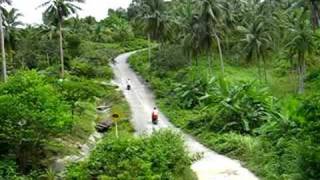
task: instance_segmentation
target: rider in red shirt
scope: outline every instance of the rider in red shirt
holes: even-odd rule
[[[159,113],[156,107],[155,106],[152,112],[152,122],[153,124],[157,124],[158,123],[158,119]]]

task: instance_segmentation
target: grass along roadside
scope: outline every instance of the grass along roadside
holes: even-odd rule
[[[131,56],[129,62],[134,70],[149,82],[157,97],[157,103],[160,108],[175,125],[194,136],[201,142],[215,151],[240,161],[262,179],[297,179],[314,178],[317,167],[312,164],[317,162],[314,140],[314,131],[308,130],[310,126],[300,121],[308,121],[312,124],[312,114],[307,120],[302,110],[308,106],[307,100],[294,97],[295,89],[294,82],[290,81],[290,73],[280,77],[276,69],[268,70],[269,79],[273,79],[268,86],[257,83],[255,73],[257,68],[249,66],[234,67],[230,61],[226,66],[226,77],[224,81],[217,78],[211,80],[207,76],[207,67],[205,61],[199,62],[198,66],[188,67],[188,60],[181,57],[177,61],[170,56],[176,52],[161,53],[153,51],[151,70],[148,61],[148,56],[146,52],[141,52]],[[307,154],[302,148],[310,145],[310,149]],[[302,164],[309,167],[308,172],[302,168]],[[310,85],[309,92],[315,91]],[[171,51],[169,47],[161,51]],[[311,106],[317,110],[317,104]],[[214,66],[216,73],[218,67]],[[283,84],[278,82],[289,82]],[[311,138],[306,141],[306,137]]]

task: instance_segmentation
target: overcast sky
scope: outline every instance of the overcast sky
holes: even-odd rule
[[[120,7],[127,8],[132,0],[86,0],[85,4],[81,5],[82,9],[83,10],[78,12],[81,18],[90,15],[96,17],[98,21],[99,20],[105,17],[106,17],[108,9],[113,8],[111,9],[116,9]],[[42,3],[46,1],[44,0],[13,0],[13,7],[19,9],[22,14],[25,15],[19,19],[25,23],[31,24],[40,23],[42,22],[42,14],[43,8],[37,9],[37,7]]]

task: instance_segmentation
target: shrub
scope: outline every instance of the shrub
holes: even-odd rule
[[[159,51],[157,51],[156,55],[156,59],[154,59],[154,66],[152,66],[158,70],[158,71],[175,70],[187,66],[189,62],[188,63],[188,59],[184,54],[182,48],[180,45],[164,45],[167,47],[161,47]]]
[[[273,117],[274,111],[274,105],[273,98],[266,93],[263,89],[256,88],[253,83],[246,83],[238,85],[234,84],[230,87],[226,81],[222,79],[218,81],[214,79],[208,83],[207,88],[201,89],[202,86],[196,85],[195,88],[203,93],[191,99],[198,101],[198,104],[203,104],[204,111],[193,120],[189,122],[189,127],[195,126],[198,123],[203,125],[205,123],[207,127],[218,132],[227,132],[232,131],[247,134],[256,134],[256,130]],[[186,86],[185,89],[192,90],[193,88]],[[187,93],[182,95],[188,95]]]
[[[208,93],[209,83],[203,80],[196,80],[196,81],[183,84],[176,84],[176,88],[174,90],[175,96],[181,108],[191,109],[201,104],[201,99],[207,95]]]
[[[135,50],[138,50],[143,49],[148,47],[148,41],[143,39],[132,39],[134,40],[125,41],[120,43],[121,47],[123,47],[125,50],[127,52]]]
[[[98,66],[98,67],[95,65],[85,61],[86,60],[80,59],[76,59],[72,61],[71,62],[71,74],[76,76],[90,78],[99,78],[110,79],[113,77],[113,73],[110,67],[106,66]]]
[[[75,58],[75,57],[79,56],[80,52],[80,48],[81,42],[80,38],[76,35],[67,35],[65,39],[67,45],[66,49],[67,54],[71,56],[71,58]]]
[[[76,179],[82,178],[86,179],[97,178],[104,179],[102,178],[111,179],[172,179],[178,175],[182,175],[191,164],[191,160],[184,148],[184,144],[180,135],[167,131],[162,131],[154,134],[149,137],[134,138],[131,136],[122,135],[119,139],[114,139],[106,138],[94,151],[87,162],[80,164],[71,166],[68,172],[67,179],[75,178]]]
[[[24,72],[20,72],[14,76],[11,77],[7,83],[0,86],[0,136],[0,142],[1,146],[4,144],[11,147],[9,153],[13,154],[17,160],[17,164],[21,170],[30,170],[30,167],[36,167],[40,162],[40,158],[35,158],[33,157],[43,156],[42,152],[44,144],[51,135],[55,135],[64,132],[69,129],[72,124],[71,120],[70,107],[59,97],[57,92],[51,85],[46,83],[45,79],[34,71],[26,71]]]
[[[74,114],[74,110],[78,107],[81,107],[76,105],[82,105],[78,103],[80,102],[88,101],[91,102],[95,102],[96,98],[104,98],[106,95],[106,90],[107,88],[103,85],[93,81],[94,80],[88,80],[75,77],[70,77],[61,82],[55,82],[55,85],[57,89],[65,100],[71,106],[72,114]]]

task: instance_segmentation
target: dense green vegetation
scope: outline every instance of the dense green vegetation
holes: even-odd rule
[[[133,0],[128,9],[109,10],[107,18],[98,21],[93,17],[80,18],[73,16],[82,0],[46,0],[40,7],[43,11],[43,24],[36,26],[21,26],[19,9],[4,8],[11,4],[11,0],[0,0],[0,24],[2,67],[2,81],[0,85],[0,179],[54,179],[56,175],[50,168],[54,160],[60,157],[79,153],[77,145],[85,142],[94,131],[94,124],[110,118],[110,114],[98,114],[95,108],[100,105],[111,106],[111,112],[121,113],[122,117],[119,126],[121,137],[116,139],[113,128],[85,161],[71,165],[63,175],[68,179],[194,179],[189,167],[192,161],[185,151],[181,137],[173,132],[160,132],[148,137],[134,137],[128,120],[130,116],[129,108],[122,96],[110,82],[113,76],[112,70],[109,65],[119,53],[149,48],[132,56],[130,62],[133,68],[150,83],[157,96],[158,104],[175,125],[181,128],[215,151],[240,160],[251,170],[263,179],[319,179],[320,146],[319,141],[320,86],[319,39],[320,2],[316,0],[249,0],[245,1],[233,0],[226,1],[222,0]]]
[[[319,114],[319,65],[318,57],[319,51],[318,25],[319,18],[318,13],[319,1],[261,1],[257,0],[237,1],[201,0],[202,1],[179,0],[168,2],[160,0],[145,1],[137,0],[128,8],[136,20],[144,25],[146,32],[157,34],[155,39],[160,43],[159,47],[151,52],[142,52],[131,57],[130,63],[135,70],[148,81],[157,96],[158,104],[175,125],[192,134],[209,147],[218,152],[243,161],[247,167],[263,179],[319,179],[319,140],[319,122],[317,121]]]
[[[5,38],[4,47],[8,60],[3,62],[2,74],[6,83],[0,83],[0,179],[30,179],[49,178],[55,176],[53,170],[48,170],[56,159],[69,155],[75,155],[79,153],[78,145],[86,142],[88,138],[95,130],[95,124],[99,122],[110,118],[110,114],[96,113],[96,107],[100,105],[106,105],[111,107],[111,112],[115,111],[123,116],[124,126],[120,126],[128,131],[133,132],[128,122],[130,114],[128,105],[124,102],[123,97],[110,82],[113,76],[112,70],[109,65],[115,56],[121,53],[147,47],[147,41],[134,35],[127,20],[116,12],[110,11],[109,17],[99,22],[92,17],[82,18],[67,18],[74,10],[61,8],[69,11],[58,16],[49,8],[45,13],[43,25],[19,27],[22,23],[18,20],[21,15],[16,8],[8,11],[4,8],[0,9],[4,13]],[[73,1],[54,1],[60,6],[66,6],[77,9],[77,7],[72,5]],[[10,4],[10,1],[0,1],[1,5],[6,2]],[[118,26],[123,26],[121,32]],[[109,137],[110,142],[115,137]]]
[[[214,78],[207,82],[205,76],[201,79],[193,80],[192,70],[189,67],[181,68],[164,72],[153,69],[153,70],[148,69],[148,60],[147,51],[133,56],[130,61],[133,67],[144,77],[149,81],[158,98],[158,104],[174,124],[197,137],[200,141],[216,151],[234,158],[242,160],[247,166],[261,177],[266,179],[283,178],[303,179],[307,177],[311,179],[316,177],[317,167],[313,164],[318,162],[317,129],[318,123],[315,119],[317,115],[319,103],[316,101],[310,102],[310,99],[316,99],[320,97],[317,94],[304,97],[288,97],[281,99],[272,96],[270,90],[262,87],[256,83],[252,82],[231,82],[228,80]],[[226,63],[226,70],[234,68]],[[307,173],[305,167],[309,167]],[[156,56],[152,59],[156,61]]]
[[[106,137],[98,146],[87,161],[71,166],[68,171],[67,179],[136,179],[196,179],[189,169],[192,161],[188,155],[184,147],[184,141],[179,135],[169,131],[157,132],[149,137],[143,137],[135,138],[123,131],[120,131],[121,135],[119,139],[111,136]]]
[[[121,53],[146,48],[148,43],[142,36],[134,32],[126,14],[122,9],[116,10],[109,10],[108,17],[98,22],[92,17],[81,18],[75,17],[69,18],[75,11],[80,9],[77,3],[82,3],[82,0],[50,0],[45,2],[39,7],[44,9],[44,24],[37,26],[21,26],[19,10],[2,8],[0,10],[4,15],[4,38],[2,55],[7,55],[8,62],[6,56],[2,57],[3,61],[2,75],[4,82],[0,84],[0,179],[90,179],[94,178],[107,179],[128,179],[132,178],[157,179],[196,179],[190,168],[192,160],[184,148],[183,140],[179,135],[172,132],[160,132],[148,137],[134,137],[132,128],[129,122],[130,112],[128,104],[124,101],[124,97],[110,81],[114,77],[109,63],[114,63],[114,58]],[[73,164],[62,172],[55,170],[55,163],[57,159],[81,154],[82,145],[90,141],[91,136],[95,131],[95,125],[100,122],[112,119],[113,112],[120,115],[118,126],[120,138],[116,138],[114,127],[104,136],[90,156],[82,162]],[[96,108],[101,105],[111,108],[107,113],[97,112]],[[0,5],[11,4],[11,1],[0,1]]]

